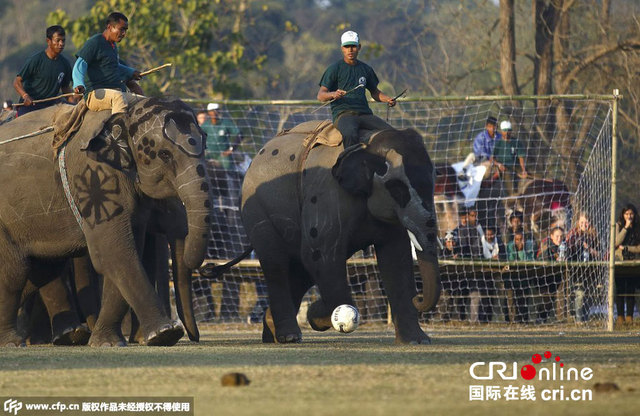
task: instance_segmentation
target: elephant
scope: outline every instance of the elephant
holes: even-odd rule
[[[16,315],[22,291],[34,270],[61,266],[69,258],[89,254],[95,270],[104,276],[102,308],[89,341],[91,345],[123,345],[124,341],[118,325],[130,305],[140,319],[144,345],[174,345],[184,334],[183,326],[168,317],[147,277],[141,259],[145,232],[151,209],[144,199],[161,200],[177,197],[184,205],[189,231],[184,240],[183,264],[190,269],[200,266],[205,256],[212,203],[211,193],[204,158],[205,134],[199,127],[192,110],[180,100],[145,98],[129,105],[127,112],[111,115],[88,112],[80,129],[54,153],[49,145],[55,132],[41,127],[52,120],[63,106],[55,106],[22,116],[0,127],[0,181],[3,197],[0,204],[0,345],[22,345],[23,341],[16,331]],[[108,118],[104,123],[96,123],[97,117]]]
[[[51,280],[39,288],[30,282],[23,291],[20,312],[18,319],[18,330],[24,339],[29,338],[31,344],[52,343],[56,345],[86,345],[91,333],[88,325],[84,323],[78,313],[78,308],[71,299],[73,295],[67,286],[67,278],[70,271],[70,267],[65,267],[61,270],[33,271],[31,272],[40,276],[49,276],[43,280]]]
[[[433,203],[434,169],[421,136],[412,129],[360,132],[369,138],[365,142],[346,148],[316,143],[312,138],[331,138],[339,134],[328,121],[304,123],[269,140],[255,157],[246,174],[242,187],[241,214],[245,229],[262,267],[266,282],[270,306],[263,320],[262,342],[292,343],[301,341],[302,335],[296,317],[303,294],[316,283],[322,298],[309,306],[307,317],[313,329],[322,331],[331,327],[329,317],[336,306],[343,304],[354,305],[346,275],[346,261],[354,252],[374,244],[379,270],[391,308],[396,343],[429,343],[430,339],[419,326],[418,314],[436,307],[441,288],[437,254],[437,220]],[[410,240],[415,244],[422,280],[422,294],[417,294]]]

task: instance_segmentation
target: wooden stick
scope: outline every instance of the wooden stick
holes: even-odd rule
[[[336,98],[327,101],[318,107],[314,109],[311,113],[314,113],[320,109],[333,102],[337,100]],[[359,85],[345,92],[345,96],[350,93],[360,88],[366,86],[363,84],[359,84]]]
[[[81,94],[71,93],[67,93],[54,97],[53,97],[37,100],[33,100],[32,103],[34,104],[51,101],[67,97],[69,97],[77,95],[83,95]],[[18,104],[13,104],[12,107],[24,106],[26,104],[22,103],[16,103]]]
[[[145,76],[152,73],[160,70],[164,68],[172,66],[172,64],[171,63],[167,63],[162,65],[148,70],[140,73],[140,77]]]

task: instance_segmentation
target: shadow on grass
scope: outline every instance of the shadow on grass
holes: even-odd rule
[[[429,366],[450,365],[466,365],[478,361],[528,361],[532,354],[547,351],[562,355],[565,362],[623,362],[638,361],[637,350],[640,342],[637,336],[575,334],[560,336],[547,333],[459,333],[431,333],[433,343],[429,345],[410,346],[393,344],[394,336],[387,330],[348,335],[305,333],[302,344],[282,345],[262,344],[257,333],[223,333],[205,334],[200,344],[182,342],[173,347],[153,347],[133,346],[118,348],[32,346],[18,349],[3,349],[0,361],[0,371],[111,368],[118,369],[149,367],[196,367],[201,368],[291,366],[398,365],[425,366],[427,372]]]

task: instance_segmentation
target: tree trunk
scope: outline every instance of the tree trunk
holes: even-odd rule
[[[500,66],[501,79],[504,92],[508,95],[518,95],[520,92],[517,80],[516,65],[515,33],[514,14],[514,0],[500,0],[500,31],[501,35]]]

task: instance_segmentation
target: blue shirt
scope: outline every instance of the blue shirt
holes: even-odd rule
[[[477,159],[490,159],[493,154],[494,147],[496,141],[501,139],[502,137],[500,133],[496,131],[494,138],[490,137],[486,129],[485,129],[475,137],[473,145],[473,152]]]

